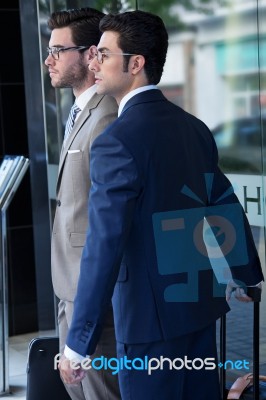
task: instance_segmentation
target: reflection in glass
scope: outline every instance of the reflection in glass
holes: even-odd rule
[[[207,2],[210,7],[214,6],[210,13],[204,13],[197,9],[189,11],[181,7],[182,2],[168,3],[168,9],[172,14],[177,13],[181,23],[175,26],[169,25],[169,50],[162,80],[160,86],[166,96],[172,101],[199,117],[211,128],[218,147],[221,168],[236,185],[236,191],[243,204],[252,227],[253,235],[265,273],[265,236],[264,232],[265,218],[260,214],[265,212],[263,171],[265,171],[266,151],[266,44],[266,3],[253,0],[230,0],[225,7],[224,2]],[[252,308],[231,301],[232,311],[228,316],[227,335],[232,341],[228,341],[227,357],[237,360],[244,356],[252,362],[250,351],[252,347]],[[260,357],[261,373],[266,373],[266,349],[262,347]],[[266,314],[262,313],[261,323],[262,341],[265,340],[266,322]],[[241,336],[242,348],[232,345],[234,340],[238,340]],[[265,289],[262,298],[261,310],[266,302]],[[149,4],[152,10],[151,2],[143,0],[140,4]],[[203,1],[191,2],[199,7]],[[228,371],[228,374],[234,375],[234,371]]]
[[[197,2],[197,7],[190,11],[180,6],[180,2],[172,2],[168,9],[172,16],[177,15],[180,23],[174,28],[170,21],[169,36],[169,50],[163,76],[160,85],[164,93],[170,100],[196,115],[206,123],[215,134],[221,160],[221,166],[224,171],[231,172],[257,174],[262,172],[260,115],[265,113],[266,103],[266,90],[259,84],[265,80],[265,73],[259,80],[259,65],[265,72],[266,64],[266,41],[265,36],[260,39],[260,52],[262,56],[259,64],[257,5],[256,1],[243,1],[232,0],[226,8],[225,2],[207,2],[210,12],[206,14],[201,6],[201,2]],[[247,124],[247,130],[253,126],[253,132],[248,135],[244,129],[239,127]],[[151,3],[143,1],[143,5]]]
[[[258,203],[264,212],[264,207],[259,202],[264,201],[257,194],[263,191],[262,176],[265,169],[266,153],[266,80],[266,1],[248,0],[193,0],[187,1],[169,0],[95,0],[90,2],[80,0],[39,0],[42,59],[46,59],[46,49],[48,45],[50,34],[47,29],[46,22],[51,12],[59,9],[91,6],[106,12],[117,12],[135,8],[137,2],[140,9],[152,12],[161,16],[168,28],[169,36],[169,49],[160,87],[169,100],[199,117],[211,128],[219,150],[221,168],[228,174],[232,174],[245,182],[247,214],[253,226],[252,230],[261,260],[264,266],[265,241],[262,222],[258,227],[252,220],[258,213]],[[52,89],[45,65],[43,71],[44,99],[46,117],[48,164],[58,164],[64,129],[68,113],[73,101],[71,89]],[[249,341],[247,347],[251,349],[252,321],[247,316],[247,308],[243,309],[239,304],[232,305],[238,310],[230,314],[233,330],[229,335],[234,339],[244,332]],[[240,359],[244,354],[239,354],[237,348],[229,355],[233,359]],[[262,318],[262,327],[266,328],[266,313]],[[266,354],[262,350],[261,359],[265,364]],[[52,211],[55,207],[55,203],[51,194]],[[265,339],[265,328],[261,339]],[[240,188],[243,192],[243,182]],[[263,303],[265,304],[265,289]],[[266,375],[266,369],[261,371]]]

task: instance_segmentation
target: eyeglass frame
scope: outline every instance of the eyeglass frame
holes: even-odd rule
[[[58,61],[60,57],[59,54],[62,51],[74,50],[81,51],[87,49],[88,49],[92,46],[80,46],[62,47],[53,46],[51,47],[47,47],[47,50],[46,48],[49,57],[51,55],[54,60]],[[52,49],[56,49],[56,51],[54,51],[54,54]],[[55,55],[55,54],[57,54],[56,58]]]
[[[92,46],[90,51],[93,58],[97,57],[97,61],[99,64],[103,64],[104,60],[104,58],[103,56],[113,55],[130,56],[135,56],[138,54],[130,53],[121,53],[105,51],[98,50],[96,46]],[[98,55],[100,54],[100,60],[98,56]]]

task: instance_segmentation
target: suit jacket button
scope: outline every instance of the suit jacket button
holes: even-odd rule
[[[57,206],[60,207],[61,205],[61,201],[59,200],[57,200]]]

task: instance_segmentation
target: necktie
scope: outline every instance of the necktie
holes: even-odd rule
[[[64,142],[65,142],[69,135],[74,125],[75,119],[76,119],[76,115],[81,111],[79,107],[78,107],[75,102],[71,108],[66,125],[65,129]]]

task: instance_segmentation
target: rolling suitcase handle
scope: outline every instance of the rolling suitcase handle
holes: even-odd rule
[[[260,331],[259,333],[260,323],[260,308],[261,294],[261,290],[257,287],[249,287],[247,291],[247,295],[253,299],[254,307],[253,330],[253,385],[254,389],[253,400],[259,400],[259,360],[259,337]]]
[[[250,376],[253,375],[253,400],[259,400],[259,336],[260,316],[260,312],[261,290],[257,287],[247,287],[247,295],[253,299],[254,312],[253,325],[253,374],[246,375],[242,384],[242,391],[251,383]],[[221,316],[220,335],[220,354],[221,362],[224,366],[226,359],[226,315]],[[226,389],[226,371],[223,367],[220,370],[221,393],[223,399],[231,399],[228,396]],[[237,398],[236,396],[231,398]]]

